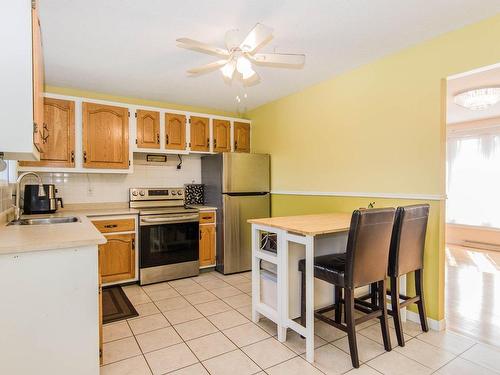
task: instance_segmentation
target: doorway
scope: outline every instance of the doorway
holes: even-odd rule
[[[477,340],[500,347],[500,169],[500,64],[451,77],[447,81],[447,130],[446,179],[447,200],[446,205],[446,254],[445,305],[447,328]]]

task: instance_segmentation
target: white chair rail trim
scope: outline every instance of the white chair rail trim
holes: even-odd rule
[[[383,198],[394,199],[426,200],[439,201],[447,199],[445,195],[431,194],[419,194],[397,193],[364,192],[341,192],[309,191],[299,191],[277,190],[271,190],[271,194],[282,195],[290,195],[313,196],[326,196],[349,197]]]

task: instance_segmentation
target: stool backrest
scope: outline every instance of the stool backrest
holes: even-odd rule
[[[371,209],[355,210],[352,215],[346,251],[346,262],[345,279],[346,287],[354,288],[382,280],[386,277],[392,229],[394,224],[395,208],[383,208],[381,209]]]
[[[397,208],[396,213],[394,227],[392,233],[388,272],[388,276],[400,276],[416,270],[423,268],[423,260],[426,234],[430,205],[426,204],[406,206]]]

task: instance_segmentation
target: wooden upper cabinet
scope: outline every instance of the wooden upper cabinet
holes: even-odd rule
[[[214,152],[231,152],[230,141],[230,121],[214,119],[213,122]]]
[[[166,113],[165,115],[166,137],[166,149],[181,150],[186,149],[186,115]]]
[[[43,97],[44,81],[44,71],[43,56],[41,32],[38,10],[38,1],[32,1],[32,7],[31,11],[32,15],[32,58],[33,102],[33,142],[38,151],[42,152],[44,147],[43,142],[44,138],[46,135],[46,126],[44,123],[44,101]]]
[[[197,117],[191,117],[190,125],[191,151],[204,151],[208,152],[210,147],[209,126],[209,118]]]
[[[86,168],[105,168],[125,169],[129,167],[129,114],[127,108],[84,102],[82,105],[82,113],[83,117],[82,122],[83,166]]]
[[[21,166],[65,167],[75,167],[75,103],[72,101],[49,98],[44,98],[44,138],[42,139],[43,149],[40,154],[40,162],[19,162]]]
[[[159,112],[142,110],[136,110],[137,123],[136,127],[137,135],[137,140],[136,138],[137,147],[142,148],[149,148],[156,149],[160,148],[160,116]]]
[[[234,152],[250,152],[250,124],[246,123],[238,122],[234,122]]]

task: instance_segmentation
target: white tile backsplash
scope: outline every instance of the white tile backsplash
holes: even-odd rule
[[[12,191],[12,189],[10,185],[5,181],[0,181],[0,214],[9,209],[13,206]]]
[[[96,174],[74,173],[39,173],[44,183],[55,184],[58,191],[58,196],[62,197],[65,203],[91,203],[114,202],[128,202],[129,198],[128,192],[131,187],[178,187],[188,183],[201,183],[201,159],[197,156],[184,156],[181,170],[176,169],[177,160],[169,161],[166,166],[148,165],[134,165],[134,172],[130,174]],[[26,177],[25,183],[37,183],[30,177]]]

